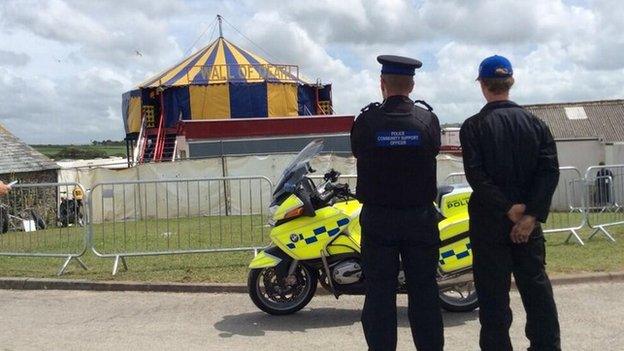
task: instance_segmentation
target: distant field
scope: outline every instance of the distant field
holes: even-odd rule
[[[105,152],[109,156],[125,156],[126,152],[126,148],[125,145],[106,146],[100,145],[95,146],[91,145],[30,145],[38,151],[51,158],[53,158],[62,150],[68,147],[71,147],[88,150],[100,150]]]

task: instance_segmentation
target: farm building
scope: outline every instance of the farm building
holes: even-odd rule
[[[16,137],[0,124],[0,180],[6,183],[17,180],[21,183],[56,183],[60,166]],[[0,199],[3,204],[8,204],[12,210],[11,215],[20,215],[24,209],[33,209],[45,223],[55,223],[57,216],[58,198],[59,194],[56,187],[44,187],[40,188],[22,188],[12,190],[9,195]],[[0,226],[6,231],[6,213],[1,212]]]
[[[55,183],[57,180],[57,172],[60,167],[54,162],[22,141],[0,124],[0,154],[0,179],[6,183],[17,180],[23,183]]]
[[[577,167],[583,173],[589,166],[596,165],[602,161],[608,164],[624,164],[624,100],[605,100],[603,101],[596,101],[526,105],[525,108],[541,119],[549,126],[557,144],[560,165]]]

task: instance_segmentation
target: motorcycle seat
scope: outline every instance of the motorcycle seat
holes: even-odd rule
[[[439,186],[438,189],[438,194],[436,198],[436,203],[439,207],[443,196],[448,194],[452,192],[455,188],[455,187],[450,185],[446,185],[444,186]]]

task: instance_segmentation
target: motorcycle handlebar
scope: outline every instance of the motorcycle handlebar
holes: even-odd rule
[[[341,174],[341,173],[333,169],[330,169],[324,176],[324,180],[334,183],[335,181],[336,183],[338,179]]]
[[[348,184],[333,184],[328,182],[325,186],[326,193],[319,194],[319,200],[326,202],[334,196],[341,198],[355,198],[355,194],[350,191]]]

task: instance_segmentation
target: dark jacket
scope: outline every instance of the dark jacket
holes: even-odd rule
[[[354,122],[351,133],[351,149],[357,160],[357,198],[365,204],[396,208],[403,208],[431,206],[436,196],[436,159],[440,146],[440,128],[438,119],[431,111],[415,106],[413,101],[404,96],[390,96],[382,105],[372,104],[366,107]]]
[[[483,216],[498,219],[505,216],[513,204],[522,203],[528,206],[525,213],[536,217],[538,221],[545,222],[548,216],[551,200],[558,183],[559,172],[556,146],[550,131],[545,123],[512,101],[490,102],[477,114],[466,120],[462,126],[460,133],[464,164],[467,179],[474,191],[469,206],[471,216]]]

